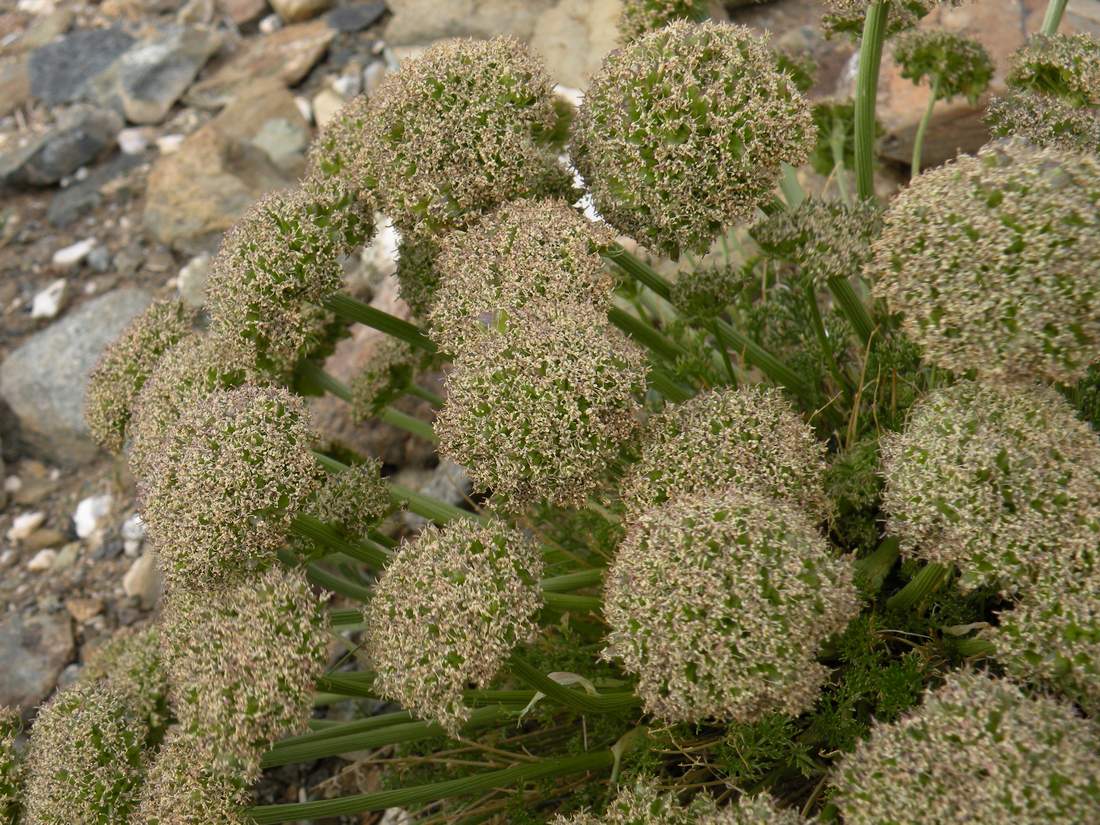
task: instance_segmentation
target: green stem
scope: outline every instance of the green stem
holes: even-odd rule
[[[855,107],[855,169],[859,198],[865,200],[874,196],[874,162],[875,116],[879,78],[889,7],[885,0],[874,0],[867,10],[860,50]]]
[[[417,326],[397,317],[341,293],[337,293],[324,301],[324,306],[344,319],[361,323],[431,353],[435,353],[437,349],[434,343],[423,334]]]
[[[313,802],[261,806],[249,808],[246,812],[258,825],[270,825],[281,822],[346,815],[426,803],[449,797],[488,791],[538,780],[588,771],[609,769],[614,763],[614,755],[609,749],[588,753],[516,765],[503,769],[436,783],[391,791],[382,791]]]
[[[832,344],[828,339],[818,305],[817,291],[812,280],[808,279],[805,285],[806,298],[810,311],[812,324],[820,347],[825,357],[826,364],[838,387],[850,397],[852,392],[852,388],[844,376],[835,358]]]
[[[444,399],[432,391],[414,383],[407,388],[407,394],[421,399],[427,402],[436,408],[442,407],[444,403]]]
[[[370,600],[372,594],[369,588],[331,573],[315,563],[310,563],[305,566],[305,571],[307,579],[318,586],[356,601],[365,602]],[[289,567],[298,567],[301,563],[290,551],[284,548],[278,551],[277,555],[280,561]]]
[[[687,401],[695,395],[692,391],[681,384],[665,370],[659,367],[653,367],[648,374],[649,384],[666,399],[673,402],[680,402]]]
[[[629,252],[619,244],[615,244],[603,251],[603,257],[621,269],[631,277],[652,290],[666,301],[670,300],[671,292],[671,283],[647,264]]]
[[[566,592],[587,587],[602,585],[605,570],[596,568],[543,579],[541,583],[541,588],[544,593],[551,593]]]
[[[715,338],[716,347],[719,351],[725,369],[730,382],[730,386],[737,388],[739,384],[738,378],[729,355],[729,352],[723,341],[722,336],[717,324],[717,318],[712,323],[711,327]]]
[[[834,277],[828,279],[828,286],[841,310],[851,325],[865,347],[871,340],[876,326],[863,302],[856,293],[851,283],[847,278]]]
[[[814,399],[813,394],[796,373],[753,341],[736,330],[728,323],[721,319],[717,319],[715,325],[723,345],[739,353],[745,362],[757,367],[766,375],[778,384],[785,387],[805,401],[813,403]]]
[[[582,713],[602,713],[623,711],[636,707],[642,701],[634,693],[625,691],[594,696],[574,690],[558,683],[527,662],[520,655],[516,654],[510,658],[510,670],[512,674],[547,696],[565,706]]]
[[[417,721],[408,711],[399,711],[346,722],[340,722],[324,720],[310,720],[311,732],[281,740],[273,745],[272,750],[306,744],[332,738],[351,735],[394,725]]]
[[[1068,0],[1050,0],[1044,18],[1040,31],[1041,34],[1048,36],[1055,34],[1060,26],[1067,4]]]
[[[340,608],[329,610],[329,619],[333,627],[346,627],[359,625],[363,623],[363,615],[361,610],[357,609],[347,609]]]
[[[385,407],[375,414],[379,420],[390,425],[398,428],[434,444],[438,444],[438,439],[431,424],[425,422],[420,419],[390,407]]]
[[[908,582],[904,588],[888,599],[886,603],[888,608],[893,609],[907,610],[919,604],[939,588],[947,579],[949,572],[949,567],[936,563],[929,563],[923,568]]]
[[[674,364],[682,357],[687,355],[685,350],[649,324],[617,307],[613,307],[608,312],[608,320],[634,340],[668,363]]]
[[[291,527],[292,533],[329,549],[365,563],[376,569],[382,569],[388,564],[389,554],[384,548],[369,540],[349,541],[342,536],[339,530],[315,517],[305,514],[299,514],[292,520]]]
[[[990,657],[994,655],[996,651],[994,644],[989,640],[981,638],[968,638],[958,640],[955,647],[959,654],[966,658],[979,657]]]
[[[923,148],[927,130],[932,118],[934,108],[939,96],[941,83],[940,76],[935,76],[932,82],[929,100],[921,119],[915,137],[911,165],[911,178],[915,178],[920,174]]]
[[[552,592],[545,592],[543,595],[545,606],[563,612],[569,611],[582,612],[598,612],[602,606],[602,598],[595,596],[576,595],[568,593]]]
[[[899,557],[900,541],[897,537],[887,537],[874,552],[855,563],[855,578],[868,593],[877,593],[882,587],[883,583]]]
[[[781,166],[780,188],[789,210],[795,210],[806,198],[806,194],[797,177],[797,170],[789,164],[784,162]]]

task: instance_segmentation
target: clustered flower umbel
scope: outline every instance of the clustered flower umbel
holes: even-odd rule
[[[312,495],[323,474],[310,449],[312,439],[308,414],[302,399],[281,388],[247,386],[216,392],[185,410],[165,439],[143,488],[143,517],[159,553],[168,586],[179,582],[190,588],[230,583],[268,561],[285,540],[291,520]]]
[[[847,32],[857,36],[862,34],[864,22],[868,9],[875,0],[826,0],[825,4],[828,10],[823,21],[827,32]],[[887,21],[887,35],[893,35],[913,27],[937,6],[946,4],[957,5],[963,0],[885,0],[888,6]]]
[[[311,711],[314,686],[326,666],[328,621],[326,608],[300,572],[271,567],[256,577],[214,594],[195,591],[169,593],[162,629],[164,658],[172,690],[173,708],[183,730],[200,741],[208,756],[205,765],[232,770],[250,770],[274,741],[303,731]]]
[[[608,227],[591,222],[561,199],[534,200],[525,199],[503,205],[465,232],[454,232],[444,238],[435,264],[441,279],[429,318],[432,337],[447,352],[462,353],[481,333],[534,304],[548,305],[581,303],[607,311],[615,281],[604,266],[599,251],[614,242]]]
[[[675,21],[701,22],[709,17],[709,13],[706,0],[624,0],[619,23],[620,38],[624,41],[629,41],[661,28]]]
[[[569,817],[557,816],[552,825],[801,825],[804,821],[796,810],[779,808],[774,799],[767,794],[752,796],[742,795],[732,804],[719,808],[710,797],[700,794],[687,805],[680,805],[674,793],[662,794],[652,779],[643,777],[630,786],[622,786],[602,817],[584,812]]]
[[[493,491],[495,503],[518,509],[545,499],[562,507],[582,504],[600,482],[624,443],[637,429],[638,398],[645,388],[646,355],[607,321],[605,313],[584,304],[545,307],[509,320],[507,329],[489,329],[456,356],[446,387],[446,401],[435,422],[441,454],[466,467],[476,487]]]
[[[646,35],[611,53],[593,80],[575,121],[570,155],[587,184],[597,210],[617,230],[665,253],[704,251],[723,228],[747,218],[773,192],[783,162],[800,165],[814,145],[815,132],[809,106],[788,75],[779,70],[774,53],[760,36],[746,27],[712,22],[697,24],[680,21]]]
[[[762,220],[751,228],[750,234],[768,255],[793,262],[818,285],[822,286],[832,279],[846,279],[859,276],[872,256],[872,243],[882,230],[882,208],[870,200],[850,205],[817,199],[808,199],[791,211],[782,211]]]
[[[95,652],[81,672],[80,680],[91,683],[105,683],[119,695],[133,714],[144,722],[151,733],[162,730],[169,720],[167,675],[162,661],[160,630],[156,624],[137,630],[126,627]]]
[[[1097,152],[1100,147],[1100,110],[1077,107],[1060,97],[1024,91],[1011,90],[1002,96],[995,98],[990,102],[986,119],[996,137],[1019,137],[1040,146],[1050,147],[1073,152]]]
[[[569,180],[548,140],[557,120],[549,74],[524,44],[513,38],[499,37],[488,40],[456,39],[439,42],[384,81],[368,105],[363,124],[359,176],[378,201],[378,207],[404,232],[431,233],[466,224],[503,201],[548,191],[568,189]]]
[[[987,89],[994,73],[994,64],[988,52],[978,40],[944,30],[918,30],[901,34],[894,45],[893,57],[901,68],[902,76],[916,83],[926,79],[936,87],[937,99],[948,100],[963,95],[973,106]]]
[[[923,705],[896,724],[875,726],[869,739],[859,742],[854,753],[843,757],[833,776],[834,798],[846,825],[872,825],[902,821],[915,825],[969,822],[1043,825],[1100,821],[1100,760],[1095,747],[1099,731],[1094,723],[1078,716],[1071,705],[1043,696],[1029,698],[1014,683],[963,670],[949,675],[944,686],[926,695]]]
[[[681,313],[690,318],[698,320],[711,320],[723,314],[728,306],[734,302],[742,289],[742,269],[731,263],[703,265],[691,272],[680,272],[671,288],[670,301]]]
[[[1020,141],[1003,141],[921,175],[892,202],[885,215],[885,229],[875,244],[875,258],[867,270],[875,277],[875,294],[902,316],[902,327],[932,364],[964,373],[972,368],[987,379],[1023,379],[1072,382],[1084,375],[1089,365],[1100,358],[1100,280],[1096,264],[1100,257],[1100,158],[1053,149],[1038,149]]]
[[[400,235],[395,273],[400,297],[407,303],[413,315],[421,319],[426,319],[434,303],[440,280],[440,276],[436,267],[436,259],[439,253],[439,242],[435,236],[424,232],[403,231]]]
[[[329,524],[337,526],[350,536],[363,535],[369,527],[382,519],[389,513],[393,506],[388,487],[381,474],[382,462],[376,459],[367,459],[339,473],[330,474],[324,479],[308,509],[319,519]]]
[[[26,764],[23,822],[27,825],[114,825],[127,821],[136,805],[145,766],[144,747],[147,732],[144,723],[130,711],[124,698],[107,685],[77,684],[62,691],[40,709],[30,735]]]
[[[928,394],[915,404],[903,433],[884,435],[881,444],[885,485],[882,506],[888,517],[887,533],[900,538],[902,552],[927,561],[959,566],[963,589],[993,583],[1010,593],[1072,562],[1076,542],[1089,540],[1079,527],[1100,521],[1100,503],[1096,492],[1100,483],[1100,442],[1059,393],[1045,386],[991,385],[964,381]]]
[[[450,523],[445,527],[427,526],[414,538],[403,542],[380,577],[365,612],[365,647],[376,675],[375,685],[382,696],[399,701],[404,707],[455,735],[471,711],[463,702],[463,690],[471,684],[484,688],[495,676],[516,645],[528,640],[536,630],[534,618],[543,604],[539,584],[544,565],[538,546],[525,534],[500,523],[481,524],[464,520]]]
[[[824,488],[826,446],[817,440],[812,429],[798,415],[779,390],[760,386],[748,386],[738,389],[726,388],[705,392],[681,404],[670,405],[648,421],[642,435],[643,449],[639,460],[629,467],[620,489],[629,516],[682,496],[729,488],[755,493],[800,509],[813,521],[822,521],[828,514],[829,504]]]
[[[84,416],[93,439],[101,446],[114,453],[120,453],[125,441],[135,399],[151,376],[164,353],[189,333],[195,316],[178,300],[156,301],[129,324],[125,330],[104,351],[89,378],[85,399]]]
[[[16,739],[22,729],[22,720],[19,711],[15,707],[0,706],[0,822],[11,825],[17,822],[21,802],[22,772],[21,758],[16,748]]]
[[[605,655],[639,677],[638,692],[648,713],[667,722],[697,722],[710,719],[750,723],[777,711],[795,716],[812,706],[829,671],[815,660],[823,640],[843,629],[860,608],[850,563],[832,556],[827,543],[807,517],[790,504],[745,490],[719,490],[708,493],[678,497],[633,519],[607,576],[604,614],[611,628]]]
[[[412,383],[424,360],[422,350],[417,350],[407,343],[396,338],[382,337],[374,346],[369,360],[350,382],[352,416],[358,422],[366,421],[378,414],[383,408],[403,395]]]

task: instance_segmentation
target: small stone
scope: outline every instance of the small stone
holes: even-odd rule
[[[89,254],[87,258],[87,262],[90,268],[96,272],[101,273],[107,272],[111,264],[111,255],[107,248],[103,246],[96,246]]]
[[[146,534],[146,528],[143,519],[139,513],[134,513],[125,520],[122,525],[120,531],[122,538],[129,541],[140,541],[144,539]]]
[[[127,155],[138,155],[143,153],[149,146],[149,141],[145,129],[138,127],[129,127],[121,130],[117,136],[117,140],[120,150]]]
[[[20,514],[14,518],[12,526],[9,529],[7,535],[8,540],[18,542],[26,539],[45,522],[46,513],[39,511]]]
[[[60,531],[53,528],[41,527],[29,536],[23,543],[23,547],[29,551],[37,551],[42,549],[58,547],[65,543],[67,536]]]
[[[276,14],[270,14],[261,19],[258,27],[260,32],[264,34],[271,34],[281,29],[283,20]]]
[[[161,589],[161,579],[154,553],[147,551],[133,563],[123,578],[123,588],[127,596],[138,599],[144,609],[151,609],[156,603],[159,597]]]
[[[319,128],[324,128],[336,115],[345,104],[345,100],[338,94],[330,89],[324,89],[312,99],[312,106],[315,120]]]
[[[33,298],[31,310],[31,319],[48,319],[56,317],[66,296],[67,282],[63,277],[54,281],[45,289],[37,293]]]
[[[79,679],[82,672],[83,668],[79,663],[74,662],[66,666],[62,671],[57,680],[57,689],[62,690],[76,683]]]
[[[200,308],[204,305],[205,297],[205,290],[209,275],[211,257],[207,252],[194,257],[185,265],[181,268],[177,277],[177,290],[184,303],[193,308]]]
[[[182,134],[174,133],[172,134],[164,135],[156,139],[156,144],[159,152],[164,155],[169,155],[178,152],[184,141],[186,136]]]
[[[4,662],[4,675],[0,682],[0,704],[29,710],[43,701],[53,688],[63,668],[71,660],[74,650],[71,621],[67,614],[42,613],[26,616],[11,611],[0,622],[0,662]]]
[[[58,556],[57,550],[48,548],[38,551],[27,563],[27,569],[33,572],[43,572],[52,568]]]
[[[332,82],[332,89],[346,101],[358,94],[362,89],[362,82],[361,77],[357,74],[352,75],[342,75],[338,77]]]
[[[80,553],[80,544],[77,542],[71,542],[63,547],[54,561],[52,568],[54,572],[60,572],[68,569],[74,565]]]
[[[63,269],[71,268],[82,262],[96,246],[97,241],[93,238],[88,238],[58,250],[52,257],[52,263],[56,268]]]
[[[115,145],[116,137],[123,124],[117,112],[84,105],[71,107],[59,117],[56,125],[32,138],[22,145],[0,154],[0,182],[22,186],[46,186],[55,184],[97,158]]]
[[[387,68],[384,61],[372,61],[363,71],[363,87],[365,92],[368,97],[372,97],[385,78],[387,73]]]
[[[105,517],[109,514],[113,501],[112,495],[107,494],[88,497],[79,502],[73,517],[77,536],[83,539],[90,537],[98,528]]]
[[[308,99],[302,96],[295,96],[294,102],[304,120],[308,123],[313,123],[313,118],[312,105]]]
[[[377,22],[385,13],[387,9],[385,2],[371,2],[345,6],[332,10],[326,17],[326,21],[331,28],[343,33],[356,33],[365,29]]]
[[[230,18],[238,27],[253,22],[263,14],[267,7],[266,0],[218,0],[218,6],[224,14]]]
[[[272,6],[284,22],[291,23],[306,21],[331,8],[332,0],[270,0]]]
[[[5,478],[3,485],[4,492],[11,494],[18,493],[22,488],[23,484],[21,478],[16,475],[12,475]]]
[[[11,566],[16,561],[16,554],[14,550],[10,548],[9,548],[0,553],[0,569],[5,569]]]
[[[97,598],[77,597],[66,599],[65,604],[66,609],[73,618],[79,623],[83,624],[89,621],[102,612],[105,606],[103,601]]]

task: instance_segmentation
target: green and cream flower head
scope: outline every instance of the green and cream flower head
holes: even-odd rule
[[[143,515],[151,538],[156,544],[167,583],[192,588],[231,583],[270,560],[285,540],[291,520],[305,506],[323,476],[311,450],[312,436],[304,400],[280,388],[246,386],[210,394],[203,403],[188,407],[166,437],[143,489]]]
[[[368,529],[386,516],[393,508],[389,487],[381,474],[382,464],[378,459],[368,459],[341,472],[328,475],[320,485],[309,509],[319,519],[331,525],[338,526],[346,535],[357,536],[365,534]]]
[[[120,453],[126,439],[135,401],[145,384],[155,372],[163,355],[190,331],[195,315],[178,300],[155,301],[125,329],[104,351],[89,377],[84,404],[84,417],[93,438],[99,445],[115,453]]]
[[[1059,98],[1079,107],[1100,106],[1100,40],[1088,33],[1069,34],[1037,35],[1015,54],[1006,80],[1010,87]]]
[[[834,557],[809,518],[788,503],[751,492],[719,489],[713,492],[674,498],[634,519],[607,575],[604,614],[611,628],[604,655],[640,678],[637,689],[647,712],[667,722],[699,722],[711,719],[733,722],[753,722],[771,713],[798,715],[813,705],[829,671],[816,660],[823,641],[844,628],[860,610],[850,562]]]
[[[760,386],[748,386],[738,389],[728,388],[705,392],[684,403],[668,406],[648,422],[643,432],[640,460],[629,468],[620,489],[628,514],[635,515],[676,498],[732,487],[786,503],[804,512],[812,522],[826,518],[829,507],[824,488],[825,447],[778,390]]]
[[[408,305],[413,315],[421,319],[427,318],[431,309],[434,304],[440,281],[440,275],[437,268],[436,261],[440,251],[438,238],[426,232],[416,233],[406,230],[400,234],[395,275],[400,296]]]
[[[705,251],[724,228],[747,218],[774,191],[782,163],[803,163],[814,144],[815,132],[809,107],[789,76],[781,71],[766,41],[746,27],[728,24],[675,22],[611,53],[592,83],[574,124],[571,157],[588,185],[596,209],[615,229],[673,257],[683,252]]]
[[[834,799],[846,825],[873,825],[902,821],[910,825],[938,825],[961,822],[1042,825],[1094,822],[1100,818],[1100,758],[1096,749],[1098,730],[1095,724],[1078,716],[1071,705],[1043,696],[1029,698],[1015,684],[974,672],[950,673],[944,686],[927,694],[922,705],[896,724],[875,726],[870,736],[840,761],[833,776]]]
[[[917,84],[926,79],[932,85],[939,100],[948,100],[963,95],[973,106],[988,88],[994,73],[993,61],[985,47],[977,40],[944,30],[917,30],[900,34],[894,46],[894,59],[901,68],[901,75]]]
[[[17,823],[22,800],[22,757],[17,749],[16,740],[22,729],[22,720],[19,711],[15,707],[0,706],[0,822],[10,825]]]
[[[699,23],[709,18],[709,13],[707,0],[624,0],[619,25],[620,38],[624,41],[633,40],[650,32],[658,30],[675,21],[685,21]]]
[[[122,698],[131,712],[145,723],[151,732],[156,733],[166,725],[169,719],[167,675],[162,660],[159,626],[152,625],[139,630],[127,628],[121,630],[90,657],[81,673],[81,680],[104,683]]]
[[[887,516],[887,533],[900,538],[902,552],[926,561],[959,566],[964,590],[990,583],[1012,592],[1062,564],[1059,558],[1071,551],[1062,544],[1082,524],[1100,519],[1096,492],[1100,483],[1100,440],[1055,390],[1038,386],[1005,386],[964,382],[930,393],[915,404],[904,432],[884,436],[881,443],[885,487],[882,507]]]
[[[606,316],[589,306],[546,307],[541,314],[509,319],[507,328],[481,336],[457,356],[446,383],[446,401],[435,424],[442,455],[466,467],[475,486],[492,492],[496,503],[512,509],[546,501],[563,506],[581,505],[601,481],[625,442],[637,431],[638,400],[645,388],[646,355],[607,321]]]
[[[554,825],[801,825],[804,821],[796,810],[778,808],[773,798],[766,794],[752,796],[742,795],[732,804],[719,808],[711,798],[703,794],[697,796],[687,805],[679,804],[674,792],[662,794],[652,779],[644,778],[629,786],[622,786],[602,817],[583,812],[567,818],[558,815],[553,821]]]
[[[414,538],[403,542],[377,582],[374,595],[365,612],[366,648],[376,675],[375,684],[381,695],[395,700],[419,716],[436,722],[454,735],[472,712],[463,699],[463,691],[471,684],[484,688],[492,681],[517,644],[528,640],[535,631],[534,617],[543,604],[539,584],[544,564],[538,546],[523,533],[499,523],[482,524],[461,520],[442,528],[428,526]]]
[[[700,320],[711,320],[722,314],[730,304],[734,303],[743,288],[743,269],[730,263],[703,266],[690,272],[681,272],[672,286],[670,300],[675,307],[689,318]]]
[[[163,625],[164,658],[172,688],[172,705],[183,731],[200,742],[208,756],[203,766],[222,771],[249,769],[275,740],[302,732],[311,713],[314,688],[327,663],[328,620],[324,602],[315,595],[302,573],[272,567],[243,583],[216,593],[178,590],[169,594]]]
[[[1089,107],[1078,107],[1060,97],[1032,92],[1013,90],[991,101],[985,118],[995,137],[1018,137],[1041,147],[1050,147],[1068,152],[1100,153],[1100,109]]]
[[[124,697],[108,686],[85,683],[79,683],[63,690],[41,708],[31,732],[25,766],[25,789],[23,821],[26,825],[115,825],[128,821],[137,804],[145,761],[143,750],[147,732],[143,720],[132,713]]]
[[[875,244],[875,258],[867,270],[876,278],[875,293],[902,317],[902,327],[932,364],[962,373],[973,369],[986,378],[1074,382],[1100,354],[1100,158],[1053,149],[1040,149],[1019,141],[991,143],[978,153],[922,174],[892,202],[885,215],[885,229]]]
[[[830,34],[844,32],[857,37],[861,36],[867,11],[876,0],[824,0],[827,11],[823,21],[826,32]],[[884,0],[888,6],[887,19],[887,35],[893,35],[914,27],[938,5],[949,3],[956,5],[962,0]]]

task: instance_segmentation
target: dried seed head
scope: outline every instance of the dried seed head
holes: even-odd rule
[[[903,33],[894,45],[894,60],[900,65],[902,76],[918,84],[924,79],[937,85],[938,99],[947,100],[964,95],[973,106],[989,86],[994,72],[994,64],[987,50],[977,40],[944,30],[921,30]]]
[[[164,613],[164,658],[172,687],[173,708],[183,730],[198,741],[210,756],[203,765],[222,772],[251,767],[275,740],[302,732],[311,713],[314,685],[326,667],[328,622],[325,604],[314,595],[302,574],[273,567],[246,582],[212,596],[208,593],[178,590],[170,595]]]
[[[337,525],[349,536],[363,535],[373,525],[385,517],[393,508],[388,485],[381,475],[382,463],[376,459],[368,459],[339,473],[328,475],[319,488],[310,509],[318,518],[327,523]]]
[[[632,787],[622,786],[602,817],[587,813],[580,813],[567,818],[558,815],[553,821],[553,825],[799,825],[804,822],[797,811],[780,809],[769,795],[761,794],[753,797],[741,796],[737,801],[723,808],[718,808],[710,797],[700,794],[687,806],[679,805],[674,792],[662,795],[651,779],[639,779]]]
[[[730,304],[734,302],[741,291],[743,282],[741,269],[730,264],[704,266],[689,272],[680,272],[671,290],[671,301],[681,312],[694,319],[703,320],[710,320],[722,314]]]
[[[121,452],[127,433],[135,400],[146,382],[155,371],[164,353],[188,333],[193,322],[193,314],[179,300],[155,301],[126,328],[116,340],[105,349],[89,378],[84,404],[84,417],[93,438],[101,446],[115,453]]]
[[[1025,825],[1093,822],[1100,813],[1100,761],[1095,748],[1097,727],[1076,715],[1071,706],[1046,697],[1029,698],[1013,683],[966,671],[949,674],[945,685],[926,695],[923,705],[895,725],[875,725],[870,736],[840,762],[834,774],[835,800],[847,825],[872,825],[900,820],[913,825],[940,823],[1018,823]]]
[[[255,204],[226,235],[212,265],[207,295],[213,333],[222,337],[239,339],[255,350],[259,367],[285,373],[308,348],[310,314],[317,315],[315,306],[341,287],[343,273],[339,257],[360,245],[373,231],[371,210],[362,210],[349,192],[322,178],[312,178],[296,189],[268,194]]]
[[[543,563],[538,546],[523,533],[502,525],[455,521],[443,529],[428,525],[418,536],[401,544],[376,585],[374,597],[365,610],[366,647],[376,673],[376,686],[382,695],[400,702],[413,713],[436,722],[454,735],[471,713],[463,701],[463,691],[470,683],[483,687],[489,684],[517,644],[530,639],[535,629],[533,618],[543,603],[539,586]]]
[[[192,589],[232,582],[268,560],[284,541],[292,519],[306,504],[323,475],[311,451],[312,438],[305,402],[283,389],[247,386],[213,393],[201,403],[186,410],[164,440],[143,490],[143,514],[150,536],[156,544],[167,584]]]
[[[622,498],[631,517],[678,497],[732,487],[783,501],[804,512],[811,521],[822,520],[828,513],[829,503],[824,489],[825,447],[778,390],[759,386],[705,392],[682,404],[669,405],[649,421],[643,433],[643,450],[639,461],[630,467],[622,483]]]
[[[168,684],[161,656],[160,629],[154,625],[140,630],[129,628],[122,629],[109,641],[95,652],[81,672],[81,680],[93,683],[103,681],[125,701],[132,714],[143,721],[152,732],[167,725],[169,717],[167,704]]]
[[[427,317],[434,303],[440,279],[435,260],[440,252],[437,237],[424,233],[402,232],[398,247],[398,255],[395,274],[400,295],[415,316],[422,319]]]
[[[16,740],[22,729],[22,720],[19,711],[15,707],[0,706],[0,822],[14,825],[18,820],[22,797],[22,763],[21,756],[16,748]]]
[[[1100,443],[1087,424],[1078,420],[1069,404],[1053,389],[1036,386],[1007,386],[962,382],[929,394],[915,404],[903,433],[885,435],[880,442],[885,482],[882,507],[888,517],[887,532],[901,539],[902,552],[932,562],[959,566],[964,590],[992,582],[1011,592],[1055,567],[1073,551],[1065,544],[1081,523],[1100,521],[1100,507],[1095,490],[1100,480]]]
[[[650,32],[658,30],[675,21],[688,21],[698,23],[707,19],[709,15],[708,4],[703,0],[624,0],[622,11],[619,21],[619,32],[623,41],[633,40]]]
[[[385,336],[374,348],[372,358],[350,383],[352,412],[355,421],[364,422],[372,418],[386,406],[404,394],[413,382],[418,371],[424,365],[423,351],[415,349],[405,341]]]
[[[124,699],[109,687],[79,683],[63,690],[40,710],[30,735],[25,771],[24,824],[29,825],[114,825],[127,821],[136,804],[144,766],[143,750],[146,734],[144,723],[130,712]]]
[[[468,231],[451,233],[441,242],[441,252],[435,263],[441,278],[430,317],[432,337],[448,352],[461,352],[469,339],[485,331],[487,317],[512,315],[534,304],[580,303],[607,309],[615,280],[603,265],[600,251],[615,240],[605,226],[593,223],[561,200],[520,200],[503,205]]]
[[[261,378],[254,366],[254,353],[235,340],[196,332],[187,336],[166,352],[135,401],[130,429],[131,443],[128,455],[129,467],[136,478],[142,481],[147,479],[167,433],[173,428],[184,410],[198,404],[214,392],[233,388],[247,382],[257,382]]]
[[[648,712],[667,722],[694,722],[710,719],[749,723],[776,711],[796,716],[813,705],[828,671],[815,660],[823,640],[843,629],[860,608],[850,563],[832,556],[827,543],[804,515],[788,504],[746,491],[728,491],[676,498],[635,518],[608,573],[604,614],[611,628],[604,656],[620,660],[627,671],[639,675],[638,691]]]
[[[991,101],[987,112],[986,121],[995,137],[1018,137],[1042,147],[1049,147],[1069,152],[1100,153],[1100,112],[1090,108],[1078,108],[1059,97],[1031,92],[1011,91]]]
[[[251,788],[260,776],[259,760],[232,771],[215,769],[210,765],[209,753],[202,741],[173,726],[168,732],[160,748],[150,764],[137,809],[136,821],[144,825],[252,825],[253,820],[243,813],[252,798]]]
[[[746,27],[726,24],[677,22],[644,36],[609,55],[591,85],[575,122],[571,154],[578,169],[587,182],[597,209],[615,229],[674,256],[681,251],[704,251],[725,226],[744,220],[774,190],[782,162],[800,165],[814,146],[815,131],[808,105],[789,76],[780,71],[768,42]]]
[[[498,37],[487,41],[460,39],[441,41],[385,79],[369,106],[364,128],[363,179],[379,200],[379,208],[402,228],[418,234],[465,225],[504,200],[568,189],[568,175],[557,162],[550,140],[557,118],[553,102],[552,83],[540,61],[517,39]]]
[[[892,202],[886,213],[884,231],[875,244],[875,258],[867,271],[877,277],[876,296],[885,299],[892,311],[902,313],[902,327],[934,365],[964,373],[972,368],[988,378],[1074,382],[1100,357],[1100,280],[1097,267],[1100,259],[1100,158],[1052,149],[1039,149],[1018,140],[990,144],[978,153],[922,174]]]
[[[845,279],[859,276],[872,256],[872,243],[882,229],[882,211],[875,203],[866,200],[852,206],[809,198],[792,212],[781,212],[760,221],[750,231],[753,238],[768,255],[794,262],[821,287],[831,278]]]
[[[493,491],[495,502],[506,507],[522,507],[545,499],[562,506],[579,505],[594,490],[626,440],[637,430],[638,399],[645,386],[646,356],[607,321],[605,315],[586,305],[546,307],[545,315],[509,318],[508,328],[488,331],[457,356],[446,383],[446,401],[435,422],[441,454],[466,467],[476,487]]]
[[[1016,52],[1007,79],[1009,85],[1018,89],[1058,97],[1077,107],[1100,105],[1100,41],[1088,33],[1070,34],[1036,35],[1022,48]]]

